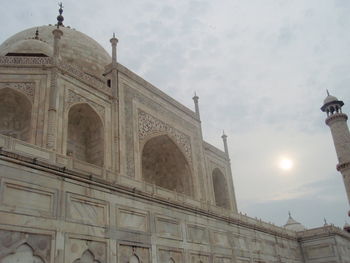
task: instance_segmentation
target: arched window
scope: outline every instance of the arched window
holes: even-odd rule
[[[174,259],[172,258],[170,258],[169,261],[169,263],[176,263]]]
[[[160,135],[147,141],[143,148],[142,155],[142,174],[145,181],[167,189],[188,195],[192,195],[192,182],[191,171],[187,161],[184,155],[175,143],[166,135]]]
[[[11,254],[7,256],[0,261],[3,263],[11,263],[15,262],[22,263],[44,263],[44,261],[39,257],[33,255],[33,251],[31,247],[30,246],[26,244],[21,244],[16,250],[14,254]]]
[[[133,255],[130,259],[128,263],[140,263],[140,262],[139,258],[135,255]]]
[[[227,182],[223,173],[217,168],[216,167],[213,171],[212,176],[215,199],[215,202],[217,206],[229,209],[230,207],[229,195],[228,193]]]
[[[31,133],[31,117],[32,107],[31,103],[26,96],[18,92],[8,88],[3,88],[5,89],[0,89],[0,133],[9,136],[25,141],[29,142]]]
[[[104,162],[104,142],[103,125],[101,120],[97,113],[87,104],[83,103],[72,106],[69,111],[68,118],[68,128],[67,151],[67,155],[72,156],[75,158],[95,165],[102,166]]]

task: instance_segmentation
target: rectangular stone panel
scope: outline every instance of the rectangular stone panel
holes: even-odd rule
[[[307,258],[310,259],[324,258],[334,256],[334,250],[332,246],[330,245],[318,245],[320,246],[307,247],[306,250]]]
[[[164,238],[174,239],[181,240],[183,239],[182,235],[181,226],[179,222],[179,221],[172,219],[160,217],[156,217],[156,231],[158,235]]]
[[[46,188],[32,184],[27,183],[8,179],[3,179],[1,185],[1,193],[0,200],[1,208],[6,210],[10,210],[13,212],[28,214],[37,216],[52,217],[55,215],[57,193],[55,190]]]
[[[144,232],[148,232],[149,230],[149,214],[145,211],[135,210],[123,208],[117,208],[117,226],[121,228],[124,228],[132,230]]]
[[[200,262],[205,263],[209,263],[210,261],[210,257],[207,255],[205,255],[198,253],[199,254],[195,253],[191,253],[190,256],[190,262],[192,263],[196,263]]]
[[[91,173],[93,174],[101,177],[103,173],[102,168],[88,163],[77,160],[73,160],[73,168],[77,169],[81,171],[87,172],[91,174]]]
[[[228,248],[231,247],[230,242],[226,233],[222,232],[213,231],[211,232],[212,240],[212,244],[215,246],[224,247]]]
[[[85,224],[94,225],[103,227],[108,224],[109,220],[108,221],[109,216],[108,209],[108,203],[101,200],[86,197],[70,193],[67,193],[66,216],[68,220]]]
[[[207,229],[204,227],[196,225],[188,225],[187,227],[188,237],[188,241],[194,243],[210,244],[209,243],[209,235]]]
[[[25,143],[19,141],[15,141],[14,145],[14,149],[17,151],[27,154],[33,157],[36,157],[48,160],[50,159],[50,154],[49,152],[42,149],[37,148],[34,146],[25,144]]]
[[[241,250],[249,250],[249,247],[248,242],[245,237],[240,236],[236,236],[236,234],[233,239],[234,247]]]
[[[0,147],[5,147],[6,145],[6,139],[4,137],[0,136]]]
[[[232,263],[233,261],[231,257],[219,256],[215,256],[214,259],[214,263]]]

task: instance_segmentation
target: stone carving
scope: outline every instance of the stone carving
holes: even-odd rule
[[[77,78],[81,80],[89,85],[93,86],[93,87],[101,90],[108,93],[111,93],[111,89],[107,88],[107,87],[104,82],[79,70],[79,69],[72,65],[65,63],[60,62],[58,65],[59,69],[60,69],[68,73],[73,75]]]
[[[105,108],[101,105],[97,104],[97,103],[86,98],[76,93],[69,89],[68,94],[65,99],[66,109],[69,109],[71,105],[77,103],[81,102],[85,102],[92,106],[97,112],[100,116],[102,121],[104,122],[105,110]]]
[[[35,83],[33,82],[0,82],[0,89],[7,88],[8,88],[20,91],[20,92],[25,94],[30,100],[33,104],[35,92]]]
[[[30,261],[21,261],[21,260],[30,258],[33,259],[29,262],[39,263],[45,262],[46,263],[50,262],[51,236],[45,235],[3,230],[0,230],[0,262],[28,262]]]
[[[167,124],[162,121],[157,119],[151,115],[139,109],[138,116],[138,133],[140,141],[144,140],[144,139],[153,134],[158,133],[165,133],[169,135],[173,139],[181,149],[185,155],[188,161],[192,164],[192,154],[190,137]]]
[[[53,59],[50,57],[29,57],[11,56],[0,56],[0,64],[5,64],[9,65],[13,64],[28,65],[44,65],[51,64],[53,63]]]

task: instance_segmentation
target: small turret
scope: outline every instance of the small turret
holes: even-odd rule
[[[195,106],[195,112],[198,118],[199,120],[200,118],[199,105],[198,100],[199,102],[199,97],[195,94],[197,93],[195,93],[193,98],[192,98],[194,102]]]
[[[300,223],[293,219],[290,212],[288,212],[289,216],[287,221],[285,225],[284,224],[284,228],[288,229],[289,230],[295,231],[297,232],[306,230],[305,226],[304,226]]]

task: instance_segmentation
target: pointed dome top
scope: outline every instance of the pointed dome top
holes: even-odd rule
[[[330,103],[331,102],[338,101],[338,100],[335,96],[329,95],[324,99],[324,104]]]
[[[290,213],[289,212],[289,217],[285,225],[284,224],[284,228],[286,228],[286,229],[298,232],[299,231],[303,231],[307,229],[300,223],[293,219]]]
[[[327,96],[324,100],[324,104],[326,104],[334,101],[338,101],[338,99],[334,96],[330,95],[329,91],[327,89]]]

